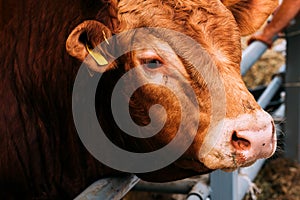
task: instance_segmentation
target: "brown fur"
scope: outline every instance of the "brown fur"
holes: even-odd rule
[[[71,97],[74,78],[80,63],[67,54],[65,48],[65,42],[68,35],[75,26],[84,20],[94,18],[103,5],[98,1],[38,1],[19,1],[1,2],[1,9],[6,11],[1,13],[0,52],[1,58],[0,63],[1,67],[0,80],[1,84],[0,95],[1,99],[0,104],[0,144],[1,148],[0,159],[0,199],[25,199],[29,198],[50,199],[71,199],[98,178],[111,174],[112,170],[106,168],[92,157],[81,144],[73,124],[71,108]]]

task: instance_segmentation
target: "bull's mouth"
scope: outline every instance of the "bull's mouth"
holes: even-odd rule
[[[214,171],[204,166],[204,164],[199,161],[192,159],[181,158],[172,164],[162,169],[152,172],[141,174],[135,174],[143,180],[153,182],[166,182],[179,180],[195,176],[209,173]]]
[[[198,160],[190,158],[183,158],[185,159],[181,159],[175,162],[174,164],[182,169],[188,170],[192,170],[198,173],[200,173],[202,174],[204,169],[208,170],[208,169],[212,171],[216,169],[210,169],[203,164],[203,163]],[[222,170],[226,172],[231,172],[235,170],[240,167],[246,167],[250,166],[256,162],[256,161],[257,160],[240,163],[238,163],[234,158],[238,157],[235,155],[236,156],[231,156],[233,157],[232,161],[231,166],[220,168]]]
[[[250,161],[252,162],[248,162],[240,166],[236,167],[227,167],[220,169],[223,171],[228,172],[232,172],[236,170],[237,168],[242,167],[248,167],[254,164],[256,161]]]
[[[208,169],[204,164],[199,161],[195,159],[189,158],[183,158],[185,159],[180,159],[174,163],[177,166],[183,169],[190,170],[192,170],[198,173],[203,173],[204,168],[206,170]]]
[[[222,152],[218,151],[210,152],[212,153],[204,157],[199,161],[196,163],[200,164],[205,167],[212,170],[216,170],[219,169],[227,172],[231,172],[241,167],[246,167],[250,166],[256,162],[257,158],[254,156],[250,157],[233,149],[226,151],[224,148]],[[189,165],[194,167],[196,165]]]

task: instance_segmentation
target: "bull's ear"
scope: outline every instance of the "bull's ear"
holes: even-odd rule
[[[270,14],[274,11],[278,4],[278,0],[221,0],[226,7],[232,12],[240,29],[241,33],[243,36],[251,34],[260,28],[262,25],[266,20]]]
[[[99,22],[94,20],[87,20],[77,26],[70,34],[67,39],[66,44],[66,49],[69,54],[82,62],[85,62],[90,69],[97,72],[104,72],[108,63],[107,58],[105,58],[107,54],[105,53],[106,49],[99,48],[99,44],[104,41],[109,45],[107,38],[112,36],[111,32],[106,26]]]

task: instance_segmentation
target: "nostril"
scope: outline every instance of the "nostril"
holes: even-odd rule
[[[235,149],[240,150],[246,150],[250,148],[250,146],[251,146],[249,141],[243,138],[239,137],[238,136],[236,131],[234,131],[232,135],[232,140],[231,138],[232,145],[233,145]]]

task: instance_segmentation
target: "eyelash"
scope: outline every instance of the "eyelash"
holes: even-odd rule
[[[159,68],[164,64],[158,59],[142,59],[141,62],[141,64],[149,69],[155,69]]]

